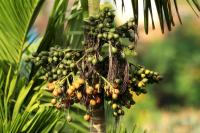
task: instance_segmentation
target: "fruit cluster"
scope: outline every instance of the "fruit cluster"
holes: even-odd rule
[[[50,51],[43,51],[38,54],[39,53],[33,53],[32,56],[31,60],[36,66],[40,66],[42,67],[41,72],[42,75],[45,74],[45,76],[44,78],[50,82],[56,81],[57,80],[62,79],[71,71],[77,71],[77,68],[76,70],[75,65],[80,58],[80,54],[82,54],[78,51],[76,51],[68,49],[61,49],[61,47],[57,46],[50,48]]]
[[[160,81],[161,77],[157,73],[144,68],[138,65],[132,64],[125,58],[125,50],[128,49],[133,52],[135,52],[135,45],[137,34],[137,27],[134,23],[134,19],[131,19],[126,23],[121,26],[117,27],[114,22],[114,12],[108,8],[105,8],[98,16],[92,17],[85,21],[84,36],[84,50],[72,50],[68,48],[53,47],[48,51],[43,51],[39,53],[33,53],[31,60],[34,64],[42,69],[42,74],[47,83],[48,90],[51,91],[54,97],[50,102],[59,109],[64,108],[68,108],[75,103],[80,103],[85,105],[87,109],[87,113],[84,117],[85,120],[90,120],[92,108],[95,107],[102,106],[104,99],[105,99],[113,110],[113,116],[118,117],[124,114],[123,107],[129,108],[135,103],[133,99],[133,93],[139,94],[147,92],[144,87],[148,84]],[[122,39],[124,38],[135,44],[123,45]],[[70,116],[67,116],[68,121],[71,121]]]

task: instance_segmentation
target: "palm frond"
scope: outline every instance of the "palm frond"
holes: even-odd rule
[[[21,0],[15,1],[11,0],[0,0],[0,50],[1,48],[0,55],[0,63],[5,66],[6,65],[2,63],[10,64],[9,63],[14,65],[19,63],[21,59],[23,48],[23,46],[26,41],[26,36],[38,13],[40,8],[45,0]]]
[[[0,69],[0,132],[5,133],[14,133],[23,132],[47,132],[51,131],[56,124],[56,122],[60,120],[61,116],[59,112],[52,108],[47,107],[39,104],[39,100],[41,97],[44,90],[39,89],[39,91],[32,91],[31,89],[33,86],[34,81],[33,80],[28,83],[28,85],[25,85],[25,80],[21,79],[19,79],[19,73],[17,73],[13,75],[12,72],[13,71],[11,67],[10,68],[6,78],[4,75],[2,69]],[[40,86],[36,86],[40,88],[42,87]]]
[[[170,31],[172,27],[173,26],[175,25],[173,13],[173,9],[172,11],[173,6],[175,7],[175,11],[181,24],[183,24],[182,23],[178,7],[177,0],[143,0],[143,4],[144,22],[144,27],[146,34],[148,34],[149,26],[149,13],[151,16],[152,26],[154,30],[155,27],[152,10],[152,4],[155,4],[158,16],[160,23],[160,27],[163,34],[164,32],[165,22],[169,31]],[[139,13],[139,0],[131,0],[133,13],[134,18],[137,25],[138,25]],[[198,0],[185,0],[191,7],[198,17],[198,12],[200,12],[200,4]],[[125,4],[124,1],[124,0],[119,1],[122,3],[122,9],[123,9]],[[118,1],[114,0],[114,4],[115,3]]]

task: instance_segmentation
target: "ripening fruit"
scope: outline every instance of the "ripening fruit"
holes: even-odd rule
[[[113,110],[117,109],[117,104],[115,103],[112,104],[112,108]]]
[[[88,94],[92,94],[93,90],[94,90],[93,87],[89,86],[86,88],[86,93]]]
[[[100,97],[97,96],[95,99],[97,104],[101,103],[101,101]]]
[[[73,92],[75,90],[75,86],[71,85],[70,84],[69,89],[71,89]]]
[[[59,95],[58,91],[54,89],[54,91],[52,92],[55,97],[59,96]]]
[[[56,106],[57,109],[61,109],[61,107],[62,107],[60,103],[57,103]]]
[[[87,59],[88,62],[92,62],[92,58],[93,59],[90,55]]]
[[[57,102],[57,101],[54,97],[51,101],[51,104],[55,105]]]
[[[139,87],[141,88],[145,86],[144,82],[142,81],[141,80],[138,84],[138,88]]]
[[[116,100],[118,97],[118,95],[114,93],[112,95],[112,99]]]
[[[89,121],[91,118],[91,116],[87,114],[85,115],[84,116],[84,120]]]
[[[72,117],[69,115],[67,115],[67,122],[71,122],[72,121]]]
[[[73,93],[73,90],[69,88],[68,90],[67,88],[67,94],[70,95]]]
[[[97,59],[95,58],[92,60],[92,64],[95,65],[97,63]]]
[[[80,86],[81,85],[77,82],[73,82],[73,84],[74,88],[78,89]]]
[[[49,83],[48,82],[47,87],[49,91],[53,91],[55,88],[55,87],[54,83]]]
[[[141,77],[144,78],[145,76],[145,74],[141,74]]]
[[[146,69],[145,72],[145,74],[149,74],[150,72],[150,70]]]
[[[94,86],[95,89],[100,89],[100,84],[95,84],[95,88]]]
[[[62,93],[62,89],[60,88],[57,89],[58,94],[61,94]]]
[[[79,78],[77,82],[80,84],[84,84],[85,81],[83,80],[85,79]]]
[[[96,104],[96,101],[93,99],[90,100],[90,105],[93,106],[97,105]]]
[[[120,92],[119,89],[114,89],[114,93],[117,94],[121,93]]]
[[[82,93],[78,92],[76,95],[78,100],[81,100],[82,96]]]

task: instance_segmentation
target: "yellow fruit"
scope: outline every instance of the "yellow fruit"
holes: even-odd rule
[[[84,116],[84,120],[89,121],[91,117],[91,116],[87,114],[85,115]]]
[[[144,78],[145,76],[145,74],[141,74],[141,77]]]
[[[114,93],[112,95],[112,99],[116,100],[118,97],[118,95]]]
[[[75,89],[78,89],[80,86],[81,85],[77,82],[73,82],[73,85]]]
[[[94,90],[93,87],[90,86],[86,88],[86,93],[88,94],[92,94],[93,90]]]
[[[52,95],[56,97],[59,96],[59,94],[57,90],[54,90],[52,93],[54,94]]]
[[[51,102],[54,106],[56,104],[57,100],[55,98],[51,100]]]
[[[73,92],[75,89],[75,87],[71,85],[70,84],[69,89],[71,89]]]
[[[100,88],[100,84],[95,84],[95,89],[99,89]]]
[[[96,104],[96,101],[92,99],[90,101],[90,105],[93,106],[97,105]]]
[[[69,88],[68,90],[67,88],[67,94],[70,95],[73,93],[73,90]]]
[[[57,90],[58,94],[61,94],[62,92],[61,88],[58,88]]]
[[[57,103],[56,106],[57,109],[61,109],[61,104],[59,103]]]
[[[119,89],[114,89],[114,93],[117,94],[121,93],[120,92]]]
[[[48,82],[47,87],[49,91],[53,91],[55,88],[55,87],[54,83],[49,83]]]
[[[138,88],[139,87],[141,88],[145,86],[144,82],[142,81],[141,80],[138,84]]]
[[[149,74],[150,72],[150,70],[146,69],[145,72],[145,74]]]
[[[85,81],[83,80],[85,79],[79,78],[77,82],[82,85],[82,83],[83,85]]]
[[[82,93],[78,92],[76,95],[79,100],[82,98]]]
[[[117,104],[113,103],[112,106],[113,111],[114,110],[117,109]]]

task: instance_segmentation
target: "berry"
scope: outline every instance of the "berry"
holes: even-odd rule
[[[84,120],[89,121],[91,118],[92,117],[88,114],[87,114],[85,115],[84,116]]]

